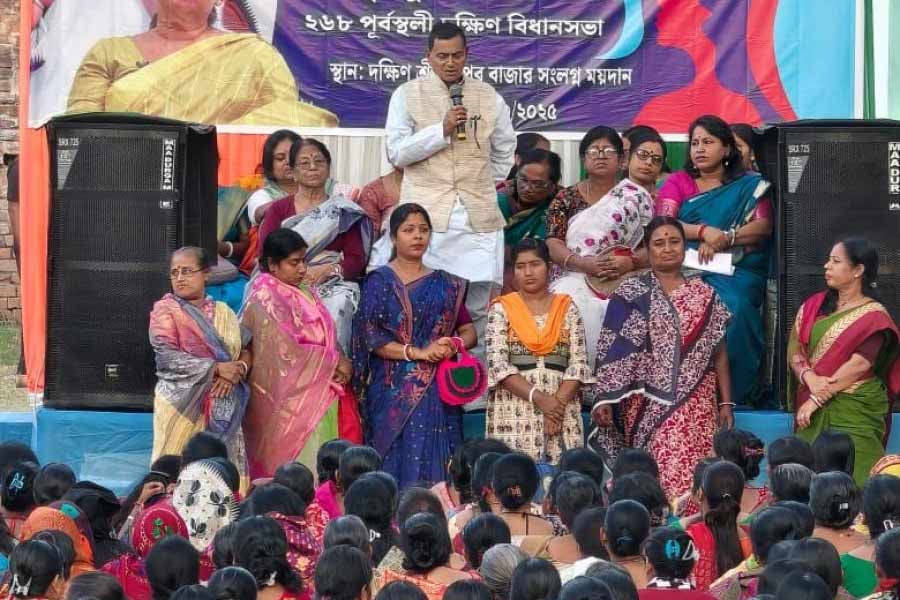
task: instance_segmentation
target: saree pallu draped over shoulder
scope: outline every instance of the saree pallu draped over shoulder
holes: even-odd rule
[[[316,126],[327,127],[337,126],[337,118],[330,112],[299,100],[296,82],[284,59],[273,46],[254,34],[224,33],[198,40],[182,49],[148,63],[130,37],[114,37],[101,40],[88,51],[76,74],[68,99],[68,112],[133,112],[195,122],[221,124]]]
[[[363,401],[366,423],[366,441],[384,457],[384,469],[396,477],[401,487],[428,482],[433,483],[444,480],[447,462],[462,438],[461,409],[444,404],[440,399],[434,378],[437,365],[423,361],[390,360],[379,357],[374,351],[392,342],[423,348],[440,338],[454,334],[460,309],[465,297],[466,282],[446,272],[437,270],[405,286],[388,265],[375,270],[366,281],[359,310],[354,320],[353,357],[354,386]]]
[[[245,422],[248,458],[252,477],[271,477],[278,466],[296,459],[325,418],[337,405],[339,386],[331,379],[340,358],[334,324],[329,314],[314,292],[287,285],[268,273],[260,273],[253,281],[241,315],[243,325],[253,332],[254,365],[250,377],[252,398]]]
[[[764,301],[770,256],[770,242],[766,241],[751,250],[740,245],[731,250],[734,272],[732,276],[709,273],[702,274],[702,279],[713,288],[731,312],[732,318],[728,325],[727,340],[732,386],[732,401],[739,403],[747,401],[757,380],[765,345],[761,308]],[[757,207],[771,186],[759,173],[748,172],[736,180],[684,200],[678,212],[678,219],[687,224],[705,224],[725,231],[746,225],[757,217]],[[696,249],[699,244],[695,239],[687,244]]]
[[[213,399],[209,394],[214,378],[214,369],[217,362],[235,361],[250,340],[249,332],[241,328],[236,316],[224,303],[205,300],[213,307],[211,321],[202,309],[169,293],[155,304],[150,316],[149,340],[155,352],[158,381],[155,390],[153,459],[165,454],[180,454],[185,443],[196,432],[206,430],[219,436],[226,444],[240,471],[246,476],[244,446],[241,424],[248,404],[249,390],[247,382],[238,383],[228,397]]]
[[[613,426],[595,428],[590,437],[591,446],[614,460],[623,447],[645,448],[660,464],[662,484],[671,500],[689,490],[694,466],[712,451],[712,440],[717,424],[718,377],[714,365],[714,356],[724,339],[729,312],[712,288],[697,278],[690,279],[667,296],[653,272],[624,281],[612,296],[598,343],[594,395],[597,404],[613,404],[615,416]]]
[[[853,476],[860,485],[866,480],[872,467],[883,455],[891,414],[889,400],[897,398],[900,393],[900,361],[898,357],[898,328],[883,305],[873,301],[852,309],[822,316],[819,312],[827,296],[823,291],[807,299],[798,312],[788,345],[787,360],[799,353],[806,357],[814,372],[820,376],[832,376],[844,365],[867,339],[879,333],[886,337],[870,372],[849,387],[835,395],[812,415],[810,426],[796,433],[811,442],[825,429],[834,428],[848,433],[854,440],[856,458]],[[788,398],[795,411],[810,399],[810,389],[792,376],[789,381]]]

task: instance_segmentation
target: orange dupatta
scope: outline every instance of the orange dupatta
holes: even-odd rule
[[[499,297],[496,301],[503,305],[510,326],[524,346],[535,355],[540,356],[547,355],[554,350],[558,342],[567,311],[571,303],[571,297],[565,294],[555,294],[548,313],[548,318],[543,328],[539,331],[534,317],[517,291]]]

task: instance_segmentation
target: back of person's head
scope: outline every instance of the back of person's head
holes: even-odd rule
[[[27,463],[40,464],[36,454],[28,445],[14,441],[5,441],[0,443],[0,481],[5,480],[6,476],[12,468],[21,463]]]
[[[900,478],[889,475],[876,475],[869,478],[865,485],[863,492],[863,511],[865,522],[868,527],[871,539],[876,539],[884,532],[900,525]]]
[[[323,547],[327,549],[339,545],[347,545],[357,548],[367,555],[371,555],[372,549],[370,538],[370,531],[363,521],[357,515],[343,515],[329,521],[324,534]]]
[[[69,466],[62,463],[49,463],[40,468],[34,479],[33,488],[35,505],[44,506],[61,499],[70,490],[77,480],[74,472]]]
[[[692,494],[697,494],[701,491],[703,479],[707,468],[711,465],[724,459],[717,457],[708,457],[703,459],[702,459],[695,465],[692,478],[692,485],[691,490]]]
[[[199,553],[187,539],[177,536],[167,536],[155,544],[149,552],[145,561],[145,570],[152,592],[153,600],[169,600],[178,589],[186,585],[193,585],[199,583],[199,565],[200,557]]]
[[[607,546],[611,554],[621,558],[639,556],[642,544],[649,534],[650,526],[650,515],[646,508],[635,500],[626,499],[613,502],[606,511],[604,522],[604,529]]]
[[[530,504],[535,493],[540,483],[540,477],[534,460],[529,456],[523,453],[510,453],[500,457],[494,465],[491,487],[504,508],[514,510]]]
[[[878,571],[881,573],[882,577],[897,581],[900,580],[900,527],[886,532],[880,536],[876,542],[875,559]]]
[[[645,507],[650,514],[651,522],[654,526],[663,525],[667,519],[669,508],[668,501],[659,481],[643,472],[635,472],[615,478],[609,496],[610,504],[625,499],[637,501]]]
[[[400,498],[398,505],[396,519],[397,523],[402,525],[413,515],[421,513],[429,513],[441,519],[446,523],[446,514],[439,498],[430,489],[419,487],[410,487],[404,491]]]
[[[274,473],[273,482],[284,486],[296,493],[305,504],[308,505],[315,499],[315,478],[311,470],[306,466],[301,463],[293,462],[289,462],[278,467]]]
[[[593,480],[584,475],[573,473],[573,475],[561,481],[556,490],[554,501],[558,515],[565,526],[571,530],[574,526],[576,518],[583,510],[600,505],[602,501],[599,488]]]
[[[183,468],[195,461],[204,459],[221,458],[228,459],[227,445],[217,436],[209,432],[201,431],[192,435],[185,445],[182,451],[181,458],[181,467]]]
[[[744,430],[731,428],[722,430],[715,435],[713,445],[716,456],[733,463],[740,467],[743,472],[746,482],[755,479],[760,473],[760,463],[765,456],[765,447],[763,442],[751,432]]]
[[[213,465],[215,469],[232,492],[238,492],[240,488],[240,474],[235,464],[227,458],[218,457],[207,459],[209,464]]]
[[[69,581],[66,589],[65,600],[127,600],[122,587],[117,579],[112,575],[98,571],[81,574]]]
[[[286,486],[276,483],[268,483],[254,489],[243,503],[242,514],[252,516],[256,516],[276,513],[288,516],[303,516],[307,506],[297,494]]]
[[[418,586],[406,581],[399,580],[390,582],[380,589],[374,600],[428,600],[424,592]]]
[[[213,596],[206,586],[201,584],[194,584],[181,587],[170,596],[171,600],[214,600]]]
[[[559,600],[618,600],[613,594],[609,587],[603,582],[593,577],[579,576],[566,583],[560,590]]]
[[[515,568],[511,581],[509,600],[557,600],[561,587],[561,581],[559,571],[547,560],[540,558],[531,558],[522,562]]]
[[[335,439],[324,443],[319,449],[317,453],[317,474],[319,483],[331,482],[336,483],[341,454],[354,445],[350,442],[343,439]]]
[[[795,436],[786,436],[775,440],[766,448],[766,456],[768,463],[768,468],[771,470],[780,465],[791,463],[801,464],[812,470],[815,465],[815,460],[812,449],[809,443]]]
[[[21,543],[15,548],[9,558],[9,564],[8,571],[10,579],[9,592],[10,596],[20,598],[36,598],[45,597],[49,589],[56,579],[62,577],[63,563],[59,552],[56,547],[45,541],[39,540],[30,540]]]
[[[651,532],[644,544],[644,551],[648,562],[653,569],[655,576],[665,580],[687,580],[690,576],[698,557],[698,553],[691,537],[686,531],[672,527],[660,527]]]
[[[455,581],[447,587],[443,595],[442,600],[492,600],[492,592],[485,584],[480,581],[469,579]]]
[[[775,499],[780,501],[787,500],[792,500],[803,503],[809,503],[809,497],[810,487],[814,473],[809,467],[796,463],[784,463],[772,469],[770,479],[770,488]]]
[[[357,516],[364,522],[370,534],[373,563],[378,564],[396,542],[397,537],[392,525],[392,521],[394,514],[394,491],[388,483],[379,477],[371,477],[371,473],[357,479],[347,490],[344,497],[344,514]]]
[[[852,476],[855,464],[855,445],[851,436],[845,432],[831,429],[827,429],[818,435],[812,444],[812,448],[815,464],[815,471],[819,473],[839,471]]]
[[[530,557],[519,547],[512,544],[498,544],[488,550],[483,557],[479,572],[485,584],[490,588],[496,600],[509,598],[512,576],[517,566]]]
[[[771,563],[789,559],[794,546],[798,543],[799,540],[784,540],[775,543],[770,549],[769,551],[767,563]]]
[[[559,464],[559,472],[565,471],[579,473],[589,478],[594,481],[598,488],[602,486],[606,469],[605,465],[601,456],[587,448],[574,448],[568,450],[562,454]]]
[[[487,497],[489,491],[492,491],[493,476],[495,464],[506,454],[494,452],[486,452],[477,459],[473,468],[472,487],[479,509],[483,512],[491,512],[491,508]]]
[[[214,572],[208,583],[208,587],[215,600],[257,600],[257,582],[251,573],[245,569],[240,567],[229,566],[224,568],[220,568]]]
[[[810,496],[809,505],[815,516],[816,522],[820,525],[835,529],[843,529],[852,525],[860,511],[862,503],[861,494],[853,478],[849,475],[841,471],[819,473],[813,477],[810,488]]]
[[[737,518],[739,514],[745,481],[742,471],[738,466],[727,461],[722,461],[710,465],[706,470],[702,486],[703,500],[705,505],[704,522],[709,529],[715,541],[717,572],[724,574],[744,560],[737,528]]]
[[[656,461],[649,452],[643,449],[631,448],[627,448],[620,452],[613,466],[612,473],[614,480],[623,476],[634,473],[643,473],[655,479],[659,479],[659,467]]]
[[[26,513],[35,508],[34,489],[34,481],[39,468],[36,462],[23,462],[12,466],[6,474],[3,482],[2,493],[0,493],[0,502],[3,508],[11,512]]]
[[[799,521],[796,514],[786,507],[770,506],[760,511],[753,516],[749,531],[753,554],[761,565],[768,561],[769,552],[776,543],[786,540],[796,540],[801,538]]]
[[[233,522],[223,526],[216,533],[213,539],[211,557],[214,565],[219,569],[234,565],[234,556],[233,551],[234,539],[234,535],[237,524]]]
[[[797,539],[802,539],[812,536],[815,528],[815,516],[809,505],[796,501],[789,500],[787,501],[777,501],[772,503],[770,507],[780,507],[788,509],[797,517],[798,533]]]
[[[317,598],[333,600],[358,600],[362,596],[362,592],[368,588],[372,579],[372,569],[369,557],[356,548],[344,545],[338,545],[324,551],[319,557],[316,565],[314,579]]]
[[[281,585],[287,590],[295,593],[300,591],[302,586],[300,577],[287,560],[288,545],[286,535],[280,524],[274,519],[264,516],[253,516],[239,521],[234,531],[232,547],[235,565],[245,568],[253,575],[257,582],[258,589],[263,589],[274,575],[275,582]]]
[[[834,546],[828,541],[818,538],[810,538],[799,541],[793,545],[789,558],[801,561],[806,564],[830,586],[832,597],[836,595],[843,582],[843,572],[840,556]]]
[[[401,527],[400,546],[405,555],[403,564],[404,568],[415,573],[424,574],[435,568],[445,565],[449,560],[452,550],[451,542],[445,522],[434,515],[427,513],[419,513],[406,520]]]
[[[801,561],[793,559],[779,559],[781,560],[770,561],[765,567],[759,577],[757,587],[757,595],[766,594],[774,596],[779,586],[786,577],[792,573],[813,573],[812,569],[805,563]]]
[[[365,480],[374,480],[380,483],[388,492],[388,498],[392,513],[396,513],[399,505],[400,491],[397,481],[394,476],[387,472],[382,470],[378,470],[365,473],[356,481]]]
[[[382,466],[382,458],[375,449],[368,446],[352,446],[342,453],[339,460],[338,475],[338,482],[342,491],[346,492],[359,477],[366,473],[380,470]]]
[[[498,544],[511,542],[511,535],[509,527],[502,518],[491,513],[486,513],[478,515],[466,524],[462,532],[462,537],[466,558],[470,566],[475,570],[480,567],[484,553],[492,547]]]
[[[606,507],[593,507],[582,510],[575,519],[574,524],[570,529],[582,555],[586,557],[593,557],[608,560],[609,556],[603,541],[603,530],[606,513]]]
[[[821,577],[814,573],[792,572],[783,578],[776,591],[775,600],[832,600],[835,596],[827,584]]]
[[[62,561],[62,576],[64,580],[68,580],[76,557],[74,542],[68,534],[62,531],[54,529],[48,529],[37,532],[30,539],[44,541],[55,547],[59,553]]]
[[[508,446],[500,440],[488,438],[473,438],[467,440],[456,449],[448,467],[448,471],[452,485],[460,495],[461,504],[467,504],[473,502],[477,499],[477,493],[472,487],[472,480],[475,464],[482,455],[488,452],[494,452],[500,454],[505,454],[511,452]]]
[[[614,600],[638,600],[639,594],[636,586],[631,576],[627,570],[620,566],[614,563],[600,561],[590,566],[586,571],[586,575],[599,581],[607,585],[613,594]]]

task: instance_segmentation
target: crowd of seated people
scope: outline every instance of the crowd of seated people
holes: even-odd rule
[[[180,454],[159,456],[125,498],[78,476],[65,464],[40,464],[31,449],[13,441],[0,444],[3,487],[0,532],[0,594],[11,600],[327,599],[528,600],[604,599],[609,600],[733,600],[760,598],[826,600],[860,598],[895,599],[900,575],[900,456],[884,457],[860,489],[851,476],[854,448],[849,435],[828,464],[813,461],[813,448],[797,437],[780,438],[764,449],[752,434],[736,430],[717,439],[715,456],[698,464],[694,477],[700,485],[690,502],[681,502],[681,514],[665,499],[658,477],[665,471],[647,451],[629,449],[609,472],[600,455],[585,449],[565,450],[546,481],[540,481],[537,461],[497,440],[473,440],[460,447],[452,459],[461,463],[440,491],[416,483],[401,489],[375,449],[336,439],[319,446],[313,470],[293,460],[280,465],[274,477],[243,481],[228,444],[207,431],[192,434]],[[750,487],[741,450],[762,450],[776,463],[766,484]],[[756,490],[754,506],[741,503],[744,492]]]

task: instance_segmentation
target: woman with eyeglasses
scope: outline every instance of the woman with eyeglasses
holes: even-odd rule
[[[690,150],[683,170],[670,176],[660,190],[655,208],[656,214],[677,217],[684,226],[689,248],[697,250],[701,265],[710,262],[717,253],[729,253],[734,270],[732,275],[704,272],[703,280],[714,288],[732,314],[727,333],[727,341],[731,371],[732,400],[737,403],[750,401],[761,363],[765,342],[761,311],[765,295],[774,218],[772,204],[767,195],[770,185],[760,174],[746,169],[735,137],[727,123],[717,116],[705,115],[694,121],[689,128]]]
[[[657,184],[666,162],[667,150],[665,142],[658,132],[650,126],[640,125],[631,128],[623,134],[623,143],[627,142],[626,163],[625,170],[627,178],[643,187],[655,201],[658,191]]]
[[[156,302],[150,315],[149,336],[156,358],[158,380],[155,389],[153,459],[168,454],[179,455],[190,437],[200,431],[209,431],[220,437],[227,444],[229,456],[244,476],[247,470],[241,422],[248,404],[249,390],[246,379],[252,365],[248,332],[240,326],[237,317],[225,303],[213,301],[205,292],[210,270],[210,257],[204,249],[196,247],[183,247],[172,255],[169,273],[172,291]]]
[[[653,200],[645,188],[627,178],[617,183],[617,177],[622,164],[623,144],[618,132],[606,126],[597,126],[590,130],[581,141],[579,151],[587,178],[559,192],[547,209],[547,242],[558,278],[551,287],[551,291],[571,295],[584,321],[589,364],[593,365],[596,354],[596,344],[604,318],[608,297],[627,274],[646,265],[646,253],[641,246],[644,228],[653,216]]]
[[[372,223],[362,208],[336,187],[330,193],[328,189],[332,161],[330,151],[323,143],[312,138],[304,138],[291,145],[289,160],[298,191],[270,204],[259,230],[260,253],[267,235],[282,227],[291,229],[300,234],[309,247],[304,259],[308,268],[302,282],[316,291],[334,320],[339,343],[345,354],[349,352],[352,318],[359,302],[360,290],[358,282],[364,274],[372,239]]]
[[[557,154],[547,150],[535,148],[523,152],[519,157],[519,163],[514,177],[505,182],[498,191],[497,198],[499,208],[506,222],[504,229],[505,259],[504,280],[504,293],[513,291],[514,277],[512,263],[510,259],[512,248],[525,238],[546,239],[546,215],[548,207],[558,191],[558,185],[561,175],[561,160]]]

